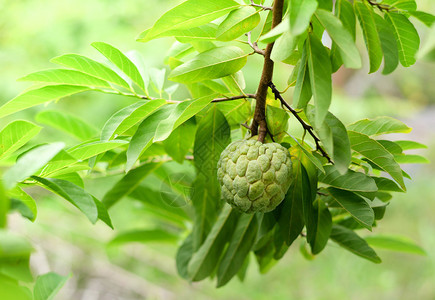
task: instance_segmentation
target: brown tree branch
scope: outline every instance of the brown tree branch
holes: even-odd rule
[[[254,53],[257,53],[264,56],[265,54],[265,50],[259,48],[257,43],[256,42],[252,42],[251,37],[251,32],[247,32],[246,35],[248,39],[248,43],[250,46],[254,51]]]
[[[274,64],[270,57],[273,47],[274,43],[272,42],[266,46],[264,57],[263,69],[256,95],[256,105],[254,114],[254,118],[251,126],[251,130],[252,136],[258,135],[258,141],[264,142],[265,137],[267,133],[266,114],[266,99],[267,95],[268,85],[272,80]],[[283,9],[284,0],[275,0],[273,6],[272,25],[272,29],[280,23],[282,19]]]
[[[275,98],[276,99],[280,101],[282,105],[286,107],[296,118],[305,130],[311,135],[315,142],[316,146],[316,150],[320,151],[320,152],[328,161],[329,162],[333,164],[333,163],[331,159],[324,149],[321,147],[320,143],[320,139],[314,134],[312,126],[311,126],[306,123],[302,119],[298,114],[282,97],[280,93],[272,82],[269,82],[269,86],[274,94]]]
[[[241,95],[230,97],[226,97],[212,99],[214,100],[210,101],[214,103],[218,102],[221,102],[235,100],[241,99],[256,98],[256,95],[254,94],[246,94],[245,95]]]
[[[274,8],[266,6],[254,3],[254,1],[252,0],[251,1],[250,5],[254,7],[259,7],[263,9],[264,10],[271,10]]]

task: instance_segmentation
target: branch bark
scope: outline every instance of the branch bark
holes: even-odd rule
[[[266,99],[267,95],[268,85],[272,80],[274,64],[270,57],[273,47],[274,43],[273,42],[267,45],[264,55],[264,60],[263,69],[256,95],[256,105],[254,114],[254,118],[251,126],[251,130],[252,136],[258,135],[258,141],[263,142],[268,132],[267,128],[266,119]],[[282,20],[283,8],[284,0],[275,0],[273,5],[272,28],[278,25]]]

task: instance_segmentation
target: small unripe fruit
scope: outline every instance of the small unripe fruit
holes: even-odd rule
[[[218,169],[217,174],[221,187],[221,197],[234,207],[246,213],[263,212],[269,212],[276,208],[283,200],[292,180],[292,164],[289,152],[286,148],[277,143],[268,143],[264,144],[255,140],[241,140],[232,143],[226,147],[222,153],[218,162]]]

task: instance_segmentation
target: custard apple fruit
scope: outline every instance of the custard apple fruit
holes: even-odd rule
[[[239,140],[228,145],[222,152],[217,166],[218,168],[217,174],[221,187],[221,197],[234,207],[246,213],[263,212],[269,212],[276,208],[283,200],[292,180],[292,164],[289,152],[286,148],[277,143],[268,143],[264,144],[255,140]]]

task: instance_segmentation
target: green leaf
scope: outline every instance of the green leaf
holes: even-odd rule
[[[114,71],[105,65],[101,63],[91,59],[87,57],[76,54],[65,54],[51,59],[51,62],[67,67],[72,68],[79,71],[100,79],[104,81],[107,81],[130,90],[131,89],[128,83]]]
[[[374,19],[379,36],[383,53],[384,61],[384,66],[382,74],[386,75],[391,73],[397,68],[399,61],[399,55],[396,40],[394,37],[394,34],[390,25],[380,16],[376,14],[373,14]]]
[[[216,173],[217,164],[221,153],[230,142],[230,128],[223,114],[214,106],[200,122],[197,127],[198,127],[195,138],[194,151],[194,164],[199,174],[203,174],[208,180],[208,184],[214,186],[220,186],[218,183]]]
[[[291,0],[287,3],[289,3],[289,15],[288,15],[290,23],[289,22],[290,28],[290,33],[294,36],[300,35],[305,32],[309,25],[312,17],[317,8],[318,4],[317,0],[303,0],[305,1],[297,0]]]
[[[312,92],[310,80],[308,61],[307,44],[305,43],[302,51],[302,55],[299,66],[293,98],[293,105],[297,108],[305,108],[310,100],[312,96]]]
[[[255,242],[258,228],[258,222],[255,214],[242,214],[238,221],[226,252],[223,256],[217,272],[217,287],[220,287],[226,284],[239,271]]]
[[[267,105],[266,108],[266,120],[268,128],[268,129],[273,136],[275,136],[281,133],[286,131],[288,127],[288,123],[289,115],[284,109],[272,106],[273,105]]]
[[[4,275],[0,275],[0,298],[3,299],[7,300],[11,299],[16,300],[34,300],[29,290],[25,287],[20,285],[15,281]]]
[[[355,41],[356,33],[356,23],[354,10],[352,5],[349,1],[345,0],[337,0],[335,4],[335,15],[339,18],[343,25],[345,30],[349,32],[351,36],[353,41]],[[332,68],[334,74],[343,63],[337,44],[333,42],[331,48],[331,56]]]
[[[395,182],[387,178],[381,177],[376,177],[372,176],[378,188],[378,190],[385,191],[404,192]]]
[[[109,83],[105,81],[95,77],[79,71],[74,70],[62,69],[50,69],[36,72],[27,75],[19,79],[21,81],[28,81],[41,82],[51,84],[57,84],[74,85],[83,86],[98,87],[109,88],[111,87]]]
[[[161,163],[148,163],[136,168],[131,170],[112,187],[104,196],[102,200],[103,203],[108,209],[124,197],[131,193],[142,181],[147,176],[161,166]]]
[[[381,64],[382,60],[382,53],[381,42],[377,31],[376,26],[375,20],[373,16],[374,13],[371,7],[369,7],[364,3],[356,1],[355,0],[354,5],[355,11],[358,17],[362,30],[365,42],[368,52],[370,63],[370,68],[369,73],[376,72],[379,68]]]
[[[218,1],[208,0],[188,0],[168,11],[162,16],[157,21],[151,29],[145,35],[141,34],[141,41],[146,42],[153,39],[170,30],[179,30],[193,28],[210,22],[241,6],[237,2],[230,0],[222,0]]]
[[[347,191],[330,187],[328,191],[335,201],[343,208],[359,223],[364,227],[371,231],[374,220],[374,213],[372,209],[368,203],[363,198],[352,192]]]
[[[188,265],[190,260],[192,257],[193,253],[193,249],[192,234],[189,234],[178,249],[176,255],[176,265],[178,274],[183,278],[187,280],[189,279],[188,269]]]
[[[43,178],[35,176],[32,176],[33,179],[37,181],[49,190],[65,199],[76,207],[94,224],[99,219],[104,220],[108,216],[106,208],[102,205],[97,204],[100,202],[80,187],[68,181],[60,179],[50,178]]]
[[[418,8],[417,7],[415,0],[382,0],[381,3],[399,9],[409,11],[414,11]]]
[[[229,238],[232,234],[239,218],[240,214],[233,209],[228,205],[226,205],[221,212],[218,218],[203,244],[201,246],[193,255],[188,264],[188,270],[189,278],[193,281],[199,281],[210,275],[215,269],[222,254],[222,251],[229,240]]]
[[[69,96],[81,92],[90,90],[91,88],[82,86],[60,85],[50,85],[26,91],[9,101],[0,107],[0,118],[25,109],[50,101],[55,100]]]
[[[4,230],[5,229],[0,229],[0,259],[17,258],[21,258],[29,256],[33,250],[33,248],[29,241],[23,237],[12,233],[12,232]]]
[[[41,129],[41,127],[29,122],[22,120],[16,120],[18,121],[13,121],[5,126],[0,132],[0,159],[7,157],[27,143],[31,139],[38,134]]]
[[[166,100],[160,99],[148,101],[139,101],[124,108],[118,111],[111,116],[106,122],[102,130],[100,139],[103,141],[107,141],[117,137],[117,135],[120,135],[157,110],[157,109],[166,104]]]
[[[9,212],[11,204],[11,200],[7,196],[2,183],[0,179],[0,231],[2,228],[6,228],[7,224],[7,216]]]
[[[335,166],[339,172],[343,174],[347,172],[349,166],[351,161],[351,156],[350,143],[345,126],[342,123],[339,119],[329,112],[327,114],[322,125],[318,127],[315,122],[315,116],[313,116],[314,111],[312,108],[307,114],[308,119],[310,120],[311,124],[314,124],[314,127],[327,152],[330,153],[334,161]]]
[[[378,189],[375,180],[369,176],[363,173],[354,171],[349,169],[345,174],[340,174],[335,166],[330,165],[324,167],[326,174],[319,174],[319,181],[329,185],[332,187],[348,191],[356,192],[375,193]]]
[[[10,189],[14,188],[17,183],[22,181],[26,179],[32,175],[36,172],[51,160],[65,146],[62,142],[55,143],[44,145],[37,147],[29,151],[20,157],[17,161],[17,163],[5,172],[3,178],[6,189]]]
[[[315,219],[314,220],[315,224],[313,236],[312,240],[309,242],[312,250],[312,254],[316,255],[322,251],[326,245],[331,233],[332,223],[332,218],[328,208],[325,205],[319,198],[314,204],[314,215]]]
[[[189,119],[174,130],[172,132],[170,135],[163,143],[165,150],[174,160],[180,163],[184,161],[186,155],[192,147],[193,145],[195,134],[196,129],[196,125],[193,119]]]
[[[298,42],[297,38],[289,33],[290,32],[284,32],[275,42],[271,55],[271,59],[276,62],[281,61],[286,61],[293,54]]]
[[[216,35],[217,40],[225,41],[229,41],[233,40],[237,38],[243,34],[253,29],[259,24],[260,20],[260,16],[258,12],[254,7],[250,6],[244,6],[230,12],[228,16],[225,19],[219,26],[217,30]]]
[[[81,163],[74,157],[70,155],[67,151],[61,150],[41,171],[38,176],[42,177],[46,177],[50,176],[54,173],[61,172],[66,168],[76,164],[76,165],[70,168],[80,168],[78,169],[70,171],[73,172],[80,170],[84,170],[88,169],[87,164]]]
[[[78,160],[82,161],[99,154],[127,144],[127,141],[118,140],[108,141],[108,142],[100,141],[83,144],[78,147],[73,148],[68,150],[68,153]]]
[[[413,141],[403,140],[399,140],[401,141],[393,141],[397,144],[403,149],[401,150],[405,150],[422,149],[426,149],[427,147],[427,146],[421,143]]]
[[[51,272],[38,276],[36,280],[33,293],[34,297],[34,300],[52,300],[63,286],[69,278],[71,276],[62,276],[56,273]]]
[[[198,174],[193,186],[192,203],[194,207],[195,211],[193,235],[193,242],[195,251],[205,238],[212,226],[218,210],[222,203],[220,197],[220,186],[217,179],[216,171],[219,158],[221,153],[230,142],[230,128],[223,114],[214,106],[200,122],[195,136],[194,151],[194,164]]]
[[[164,140],[169,137],[172,131],[206,107],[213,99],[213,95],[207,96],[201,98],[183,101],[177,104],[176,105],[169,116],[158,124],[154,137],[155,142]]]
[[[432,14],[426,12],[420,11],[410,11],[411,16],[415,17],[416,18],[423,23],[428,27],[432,27],[432,26],[435,22],[435,16]]]
[[[222,47],[217,47],[198,54],[197,56],[172,70],[169,76],[169,79],[177,82],[186,83],[192,83],[210,79],[220,78],[238,72],[246,63],[248,54],[245,54],[244,51],[237,47],[233,46],[224,46]]]
[[[180,43],[186,43],[198,41],[207,41],[207,40],[211,41],[216,40],[216,31],[218,27],[216,24],[211,23],[205,24],[197,27],[179,30],[172,30],[166,31],[153,38],[167,37],[171,36],[175,37]],[[148,29],[140,34],[136,41],[142,42],[146,42],[148,33],[152,29]],[[176,57],[180,58],[178,55],[172,57]]]
[[[235,125],[239,126],[239,124],[246,122],[252,114],[251,107],[251,103],[245,99],[240,99],[242,100],[227,101],[215,103],[221,112],[223,112],[230,126],[234,126]]]
[[[395,154],[394,157],[397,163],[402,164],[428,164],[431,162],[426,158],[424,157],[419,155],[409,154]]]
[[[119,233],[109,242],[108,246],[121,245],[134,242],[145,243],[155,242],[162,243],[173,243],[178,240],[178,236],[165,230],[158,229],[150,230],[143,230],[137,229],[139,230],[133,230]]]
[[[373,236],[368,236],[364,238],[369,245],[373,247],[383,249],[401,252],[422,255],[426,255],[426,253],[423,249],[410,239],[401,236],[383,235],[371,235]]]
[[[36,115],[35,120],[40,123],[44,124],[65,132],[81,140],[86,140],[90,139],[94,137],[98,134],[97,129],[80,118],[68,113],[60,111],[47,110],[41,112]]]
[[[127,156],[126,171],[130,170],[134,164],[143,152],[152,144],[156,129],[161,121],[166,119],[171,113],[175,107],[174,105],[163,106],[161,107],[144,119],[133,136],[130,142],[127,152]]]
[[[300,234],[305,224],[304,217],[303,202],[311,202],[311,194],[309,190],[310,188],[307,181],[302,179],[302,164],[298,161],[293,163],[292,174],[293,172],[293,180],[287,193],[281,205],[280,214],[277,221],[279,225],[278,229],[284,238],[285,242],[289,247]]]
[[[338,243],[342,247],[346,249],[359,256],[369,260],[375,263],[381,263],[381,259],[377,255],[373,249],[367,244],[367,242],[351,230],[339,225],[333,225],[331,235],[331,239]]]
[[[357,49],[353,38],[347,29],[346,30],[341,21],[330,12],[322,9],[318,9],[314,14],[322,25],[327,31],[332,40],[337,46],[340,52],[340,55],[346,67],[351,68],[355,68],[357,69],[361,67],[361,58],[359,53]]]
[[[393,155],[389,152],[378,142],[368,137],[367,135],[352,131],[348,131],[348,133],[351,144],[352,149],[365,157],[371,162],[375,164],[384,171],[390,174],[395,181],[401,186],[404,191],[406,188],[403,180],[402,171],[397,163],[394,159]]]
[[[332,92],[331,65],[329,55],[322,43],[314,34],[310,34],[307,41],[308,61],[309,74],[312,93],[315,101],[315,124],[320,126],[327,115],[331,100]]]
[[[385,134],[392,133],[409,133],[412,129],[402,122],[396,119],[389,117],[384,116],[382,117],[378,117],[374,119],[363,119],[351,124],[347,126],[349,130],[361,133],[370,136]]]
[[[413,24],[404,15],[396,13],[388,13],[384,15],[386,20],[391,26],[397,43],[399,54],[399,58],[400,62],[404,67],[408,67],[412,65],[416,62],[416,55],[419,48],[420,40],[418,33],[415,28]]]
[[[102,42],[95,42],[90,44],[95,48],[117,67],[125,74],[136,84],[143,90],[145,90],[144,81],[138,69],[137,68],[128,57],[124,55],[121,51],[114,47],[106,43]]]
[[[18,203],[19,203],[17,208],[20,212],[20,213],[31,221],[34,222],[36,218],[37,214],[37,208],[35,200],[29,195],[20,188],[20,187],[17,186],[8,192],[12,200],[17,199]],[[25,209],[20,209],[19,206],[23,205]],[[11,208],[15,207],[13,206],[15,205],[11,204]],[[24,214],[22,213],[25,212]]]

